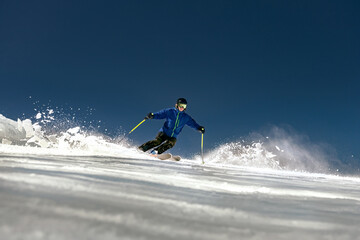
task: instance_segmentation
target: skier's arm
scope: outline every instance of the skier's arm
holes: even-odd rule
[[[190,117],[186,124],[190,127],[201,132],[201,133],[205,133],[205,128],[196,123],[196,121]]]
[[[163,110],[153,113],[153,118],[156,119],[162,119],[167,118],[169,110],[170,109],[163,109]]]

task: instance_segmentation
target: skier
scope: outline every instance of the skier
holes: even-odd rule
[[[144,119],[166,119],[166,120],[163,126],[160,130],[155,139],[147,142],[138,147],[139,149],[145,152],[150,149],[154,149],[150,152],[155,155],[164,153],[167,150],[173,147],[177,141],[177,137],[185,125],[185,124],[201,132],[201,133],[205,133],[205,128],[196,123],[195,120],[186,113],[185,112],[187,105],[187,101],[183,98],[179,98],[176,103],[174,108],[170,108],[164,109],[158,112],[148,114]]]

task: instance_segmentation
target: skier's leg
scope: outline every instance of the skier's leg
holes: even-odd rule
[[[164,138],[164,134],[163,132],[159,132],[154,140],[151,140],[145,143],[140,146],[139,145],[139,149],[145,152],[148,150],[153,148],[159,145],[167,139]]]
[[[164,142],[165,143],[155,149],[156,150],[158,151],[158,154],[164,153],[164,152],[173,147],[174,147],[175,144],[177,139],[173,137],[169,138]]]

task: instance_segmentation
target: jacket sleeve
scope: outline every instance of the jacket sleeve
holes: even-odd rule
[[[169,110],[170,109],[164,109],[162,110],[161,110],[157,112],[154,113],[154,119],[162,119],[167,118]]]
[[[186,124],[190,127],[196,130],[198,130],[200,126],[194,119],[189,116],[189,119]]]

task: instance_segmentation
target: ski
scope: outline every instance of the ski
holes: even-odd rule
[[[175,161],[180,161],[181,159],[181,157],[177,155],[174,156],[174,155],[170,158]]]
[[[159,154],[155,155],[155,157],[161,160],[166,160],[171,158],[173,156],[169,153],[161,153],[163,154]]]
[[[150,155],[157,158],[161,160],[167,160],[180,161],[181,159],[181,157],[177,155],[173,155],[169,153],[162,153],[164,154]]]

